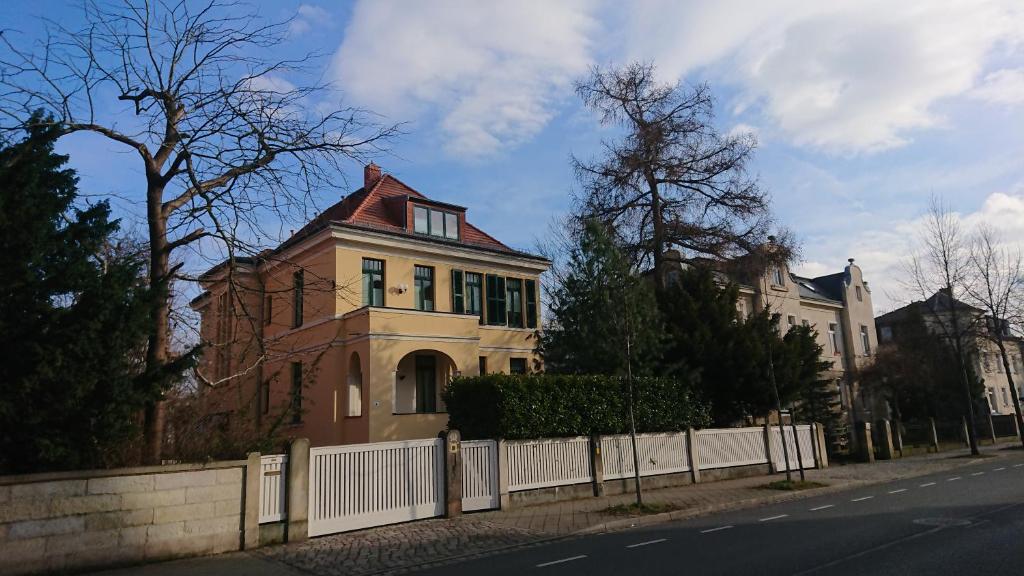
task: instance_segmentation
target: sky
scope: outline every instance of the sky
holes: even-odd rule
[[[569,158],[597,155],[602,138],[615,137],[576,97],[571,84],[595,65],[620,65],[636,60],[652,62],[664,82],[709,83],[716,97],[716,124],[721,131],[752,131],[760,143],[753,169],[771,195],[777,220],[795,232],[803,250],[795,271],[812,276],[840,271],[854,257],[870,283],[876,312],[887,311],[905,300],[903,267],[932,196],[941,196],[968,226],[982,222],[994,225],[1008,245],[1024,244],[1024,4],[1018,0],[832,0],[828,2],[746,0],[622,2],[587,0],[493,2],[376,0],[349,2],[268,1],[251,4],[265,19],[294,18],[281,54],[322,53],[312,66],[348,103],[374,111],[383,122],[404,122],[405,133],[378,162],[387,171],[432,198],[468,207],[468,219],[505,243],[528,251],[544,240],[553,221],[568,209],[574,183]],[[119,208],[130,214],[142,176],[115,144],[73,137],[60,145],[82,177],[81,189],[119,197]],[[28,36],[40,33],[39,15],[72,24],[79,14],[75,4],[46,0],[30,4],[6,3],[0,9],[2,25]],[[361,185],[361,166],[352,165],[336,189],[325,191],[318,200],[323,208]]]

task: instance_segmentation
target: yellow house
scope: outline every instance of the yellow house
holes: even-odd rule
[[[198,373],[211,411],[226,414],[241,426],[283,426],[286,435],[309,437],[314,446],[434,437],[448,425],[441,393],[452,376],[531,371],[540,366],[535,340],[540,323],[539,277],[551,264],[545,258],[513,250],[469,223],[463,207],[432,200],[370,163],[364,170],[364,186],[320,214],[275,250],[217,265],[202,276],[205,292],[191,303],[202,316],[201,337],[208,346]]]

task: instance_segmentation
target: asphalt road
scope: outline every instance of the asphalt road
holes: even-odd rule
[[[630,575],[687,574],[799,575],[808,574],[851,575],[919,575],[953,574],[1024,575],[1024,454],[1007,457],[986,459],[953,471],[808,498],[796,501],[618,532],[576,538],[422,571],[417,575],[548,575],[587,574]]]

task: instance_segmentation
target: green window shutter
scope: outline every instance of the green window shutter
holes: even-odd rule
[[[526,320],[527,328],[536,328],[538,324],[537,313],[537,290],[536,281],[528,278],[525,282]]]
[[[453,269],[451,273],[451,278],[452,286],[451,290],[452,294],[452,312],[460,314],[465,313],[464,287],[463,284],[463,272],[460,270]]]

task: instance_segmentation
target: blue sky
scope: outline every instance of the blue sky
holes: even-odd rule
[[[772,195],[778,220],[795,231],[804,248],[798,270],[813,275],[835,272],[854,256],[871,282],[876,309],[883,311],[901,299],[899,268],[932,194],[942,195],[968,224],[984,221],[996,226],[1010,245],[1024,242],[1024,5],[1019,0],[791,1],[726,0],[715,2],[655,0],[631,3],[591,1],[443,2],[385,2],[263,2],[253,5],[268,20],[296,16],[283,56],[319,50],[318,74],[341,90],[347,102],[373,110],[389,120],[407,122],[407,133],[378,164],[431,197],[469,207],[469,219],[508,244],[528,249],[546,234],[552,219],[566,210],[573,183],[568,157],[595,154],[600,139],[614,134],[580,106],[570,84],[593,64],[620,64],[636,58],[655,62],[664,81],[709,81],[717,98],[717,122],[722,130],[752,130],[761,142],[754,168]],[[130,221],[136,212],[141,173],[123,148],[77,136],[61,144],[82,176],[82,190],[119,195],[118,206]],[[37,17],[44,15],[72,25],[79,14],[73,3],[46,1],[0,6],[0,21],[28,37],[40,33]],[[321,207],[359,186],[361,167],[352,165],[348,185],[322,194]]]

